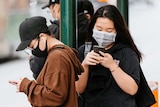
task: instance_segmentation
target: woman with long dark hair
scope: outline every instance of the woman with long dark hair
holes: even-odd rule
[[[88,37],[88,41],[92,41],[91,49],[85,57],[84,55],[85,47],[83,44],[79,49],[79,58],[81,61],[84,68],[84,73],[79,76],[79,80],[76,83],[76,88],[78,93],[83,94],[83,103],[84,103],[83,107],[137,107],[136,98],[136,94],[138,91],[140,83],[140,73],[141,71],[140,62],[142,58],[141,53],[138,49],[133,40],[126,24],[122,16],[116,7],[112,5],[107,5],[98,9],[92,18],[89,27]],[[99,49],[102,51],[95,51]]]

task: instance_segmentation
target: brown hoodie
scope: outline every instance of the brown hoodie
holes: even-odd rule
[[[20,87],[20,92],[24,92],[27,96],[29,101],[33,107],[78,107],[77,95],[75,87],[75,80],[77,80],[79,75],[83,72],[83,68],[76,55],[75,50],[72,49],[67,46],[63,45],[55,45],[57,46],[53,46],[52,48],[49,52],[47,59],[43,68],[38,77],[36,81],[30,81],[29,79],[25,78],[22,80]]]

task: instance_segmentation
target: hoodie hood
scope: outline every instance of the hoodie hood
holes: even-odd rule
[[[67,54],[67,55],[70,59],[73,65],[75,73],[75,80],[76,82],[79,78],[78,77],[79,74],[80,76],[83,71],[84,73],[84,70],[81,64],[81,63],[78,58],[78,51],[76,49],[68,47],[69,46],[63,45],[56,45],[52,47],[50,51],[52,51],[56,49],[61,49],[61,51],[62,51]]]
[[[81,75],[82,72],[84,72],[84,70],[79,59],[78,58],[78,51],[76,49],[72,48],[71,47],[72,53],[71,51],[70,57],[72,61],[73,65],[74,63],[75,75],[76,78],[75,79],[77,82],[78,78],[79,80],[78,75]]]

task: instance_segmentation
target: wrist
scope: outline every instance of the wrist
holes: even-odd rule
[[[114,72],[120,67],[117,65],[110,68],[111,73],[112,72]]]
[[[82,65],[84,69],[88,69],[89,67],[89,65],[87,63],[83,62],[82,61]]]

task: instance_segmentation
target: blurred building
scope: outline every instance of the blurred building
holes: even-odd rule
[[[34,15],[41,15],[42,12],[39,10],[41,10],[40,5],[41,5],[47,2],[46,0],[0,0],[0,11],[1,9],[0,16],[0,59],[4,58],[8,58],[17,56],[21,56],[21,54],[15,52],[15,49],[19,41],[18,30],[20,22],[26,18]]]

